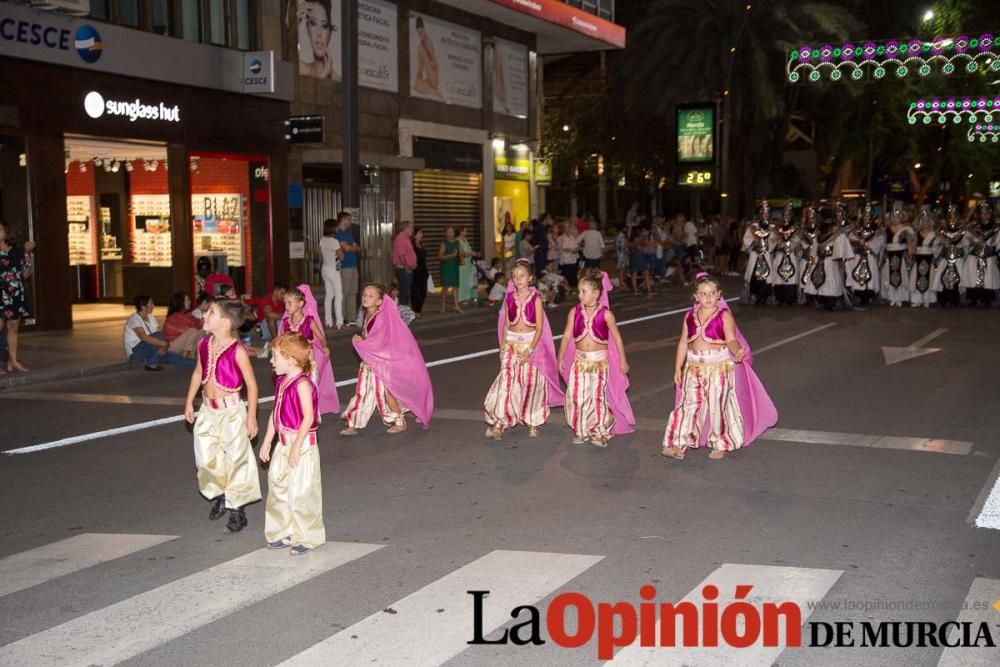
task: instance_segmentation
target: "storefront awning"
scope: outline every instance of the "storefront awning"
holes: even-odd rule
[[[542,55],[595,51],[625,48],[626,28],[567,4],[561,0],[438,0],[444,4],[535,34],[537,41],[537,52]]]
[[[361,165],[375,166],[404,171],[418,171],[425,169],[425,162],[423,158],[393,155],[371,152],[361,151],[359,156]],[[343,164],[343,154],[341,149],[305,149],[302,154],[304,164]]]

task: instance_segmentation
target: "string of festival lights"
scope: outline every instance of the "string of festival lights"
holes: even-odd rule
[[[935,121],[942,125],[951,122],[957,124],[964,122],[977,123],[991,123],[994,119],[994,114],[1000,112],[1000,97],[982,97],[976,98],[967,97],[946,99],[936,98],[923,98],[910,103],[907,115],[908,122],[912,125],[922,121],[926,126]]]
[[[976,37],[961,35],[950,37],[939,37],[929,41],[914,39],[908,40],[866,41],[860,44],[846,43],[836,47],[830,44],[814,47],[807,44],[791,52],[786,68],[787,80],[793,84],[800,81],[819,82],[825,73],[832,82],[840,80],[846,75],[851,80],[857,81],[864,78],[866,71],[876,80],[884,78],[891,69],[898,79],[915,73],[922,77],[930,75],[936,70],[941,74],[973,73],[983,69],[992,72],[1000,72],[1000,52],[996,51],[996,40],[992,34],[984,33]]]

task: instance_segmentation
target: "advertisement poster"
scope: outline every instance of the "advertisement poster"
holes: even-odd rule
[[[482,82],[481,39],[480,32],[411,12],[410,25],[410,87],[412,96],[480,109],[482,105]]]
[[[706,105],[697,107],[677,108],[677,163],[701,163],[714,161],[714,115],[715,109],[713,105]]]
[[[394,92],[398,92],[397,27],[397,5],[377,0],[358,0],[359,47],[358,51],[359,69],[359,85]],[[341,0],[297,0],[298,47],[300,74],[317,78],[340,81],[342,77],[341,36]]]
[[[528,73],[528,47],[512,42],[497,38],[493,54],[493,112],[523,118],[527,117],[529,92]]]

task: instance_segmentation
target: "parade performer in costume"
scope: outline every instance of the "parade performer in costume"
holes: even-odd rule
[[[935,268],[933,279],[934,288],[938,293],[937,301],[943,306],[960,306],[962,292],[967,288],[963,278],[964,268],[969,242],[966,236],[967,230],[959,219],[956,206],[950,205],[948,211],[947,218],[940,232],[944,245],[939,262]]]
[[[213,502],[208,519],[216,520],[228,511],[230,515],[226,528],[232,532],[239,532],[248,524],[243,507],[261,499],[261,491],[250,439],[257,435],[257,415],[258,389],[247,349],[232,335],[237,326],[243,323],[243,306],[238,301],[222,300],[213,303],[205,315],[203,329],[210,334],[199,341],[196,365],[192,375],[184,407],[185,420],[194,425],[194,450],[199,488],[202,495]],[[203,403],[195,419],[193,403],[200,388],[202,392]],[[247,390],[247,403],[243,404],[240,394],[243,385]]]
[[[274,550],[291,546],[290,555],[301,555],[324,544],[326,536],[322,515],[322,491],[319,452],[316,438],[318,407],[318,391],[310,376],[312,361],[310,343],[299,333],[285,333],[276,338],[272,345],[272,365],[278,378],[274,407],[260,451],[260,460],[268,465],[268,486],[264,531],[268,547]],[[274,436],[278,435],[278,446],[272,458],[271,451]]]
[[[317,387],[319,399],[319,412],[317,417],[320,422],[322,414],[337,414],[341,409],[328,345],[318,313],[316,301],[308,284],[302,284],[297,287],[287,290],[285,297],[285,311],[279,327],[279,333],[300,333],[312,346],[312,366],[311,379]]]
[[[838,204],[835,209],[835,220],[821,222],[817,241],[810,250],[816,260],[809,279],[822,306],[828,310],[832,310],[840,299],[845,296],[844,287],[844,265],[854,254],[843,228],[843,210]]]
[[[396,304],[381,285],[369,284],[363,289],[361,302],[365,313],[361,334],[353,336],[352,343],[361,360],[356,391],[343,414],[346,426],[341,435],[352,436],[367,425],[376,410],[391,434],[403,432],[407,429],[406,414],[412,412],[419,424],[428,428],[433,411],[433,390],[425,362],[413,334],[400,317]]]
[[[801,233],[800,268],[801,277],[800,282],[800,302],[813,305],[816,301],[816,291],[810,278],[817,262],[817,258],[813,252],[813,248],[818,242],[819,230],[816,211],[812,204],[804,207]]]
[[[675,408],[669,415],[661,454],[683,460],[686,449],[707,444],[712,451],[709,458],[722,459],[726,453],[749,444],[777,422],[777,411],[751,366],[752,357],[749,345],[739,330],[728,306],[722,297],[718,281],[704,272],[696,277],[695,304],[684,318],[675,364]]]
[[[782,219],[776,230],[776,244],[773,252],[771,264],[773,268],[771,275],[771,283],[776,301],[783,305],[795,305],[798,301],[798,286],[800,278],[799,250],[801,245],[796,226],[792,223],[792,211],[790,202],[785,207],[782,215]]]
[[[965,284],[969,305],[973,306],[988,307],[995,301],[997,291],[1000,287],[1000,269],[998,271],[997,250],[1000,245],[1000,228],[995,223],[988,204],[984,201],[978,208],[978,219],[967,236],[970,243],[969,255],[965,258],[963,280]]]
[[[773,237],[768,200],[764,199],[761,206],[760,217],[749,226],[744,234],[743,241],[743,248],[749,255],[744,277],[750,302],[759,305],[765,305],[771,293],[772,257],[770,248],[773,243]]]
[[[886,243],[883,263],[881,268],[882,288],[882,298],[894,307],[901,307],[903,302],[909,298],[909,261],[913,254],[915,242],[915,234],[912,228],[905,223],[905,217],[901,207],[897,207],[892,212],[886,232]]]
[[[845,264],[847,285],[862,306],[867,306],[880,289],[880,256],[885,243],[885,238],[877,221],[873,219],[871,204],[866,204],[860,225],[850,232],[848,236],[855,256]]]
[[[486,437],[500,440],[504,431],[520,423],[527,425],[529,437],[537,437],[540,428],[548,419],[550,406],[562,406],[564,402],[557,369],[553,339],[540,294],[531,284],[533,276],[533,262],[527,258],[520,258],[514,264],[498,319],[498,337],[500,349],[500,370],[485,399],[484,412],[487,425]]]
[[[934,268],[941,251],[942,244],[941,240],[934,231],[934,220],[928,209],[924,207],[918,215],[916,223],[918,229],[914,246],[914,261],[910,267],[909,302],[912,307],[928,307],[937,300],[937,293],[934,288]]]
[[[607,275],[599,271],[588,271],[579,282],[580,302],[569,314],[558,354],[558,363],[562,376],[566,383],[565,412],[567,423],[574,432],[573,444],[582,444],[588,440],[596,446],[605,447],[612,436],[633,432],[635,421],[626,393],[629,386],[627,375],[629,369],[615,318],[609,307],[608,293],[613,288]]]

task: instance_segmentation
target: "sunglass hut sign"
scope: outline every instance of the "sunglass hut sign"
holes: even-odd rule
[[[131,100],[119,100],[107,99],[100,93],[96,91],[91,91],[84,97],[84,109],[88,116],[96,120],[105,116],[127,118],[130,122],[145,121],[150,121],[180,123],[180,109],[178,105],[169,106],[163,102],[146,102],[138,98]]]

